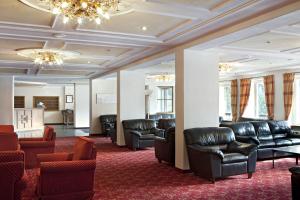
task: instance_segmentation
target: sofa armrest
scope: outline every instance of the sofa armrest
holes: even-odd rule
[[[1,151],[0,154],[0,163],[5,162],[9,162],[20,161],[24,162],[24,160],[25,156],[24,151],[23,151],[17,150],[19,151]]]
[[[288,170],[294,175],[299,175],[300,177],[300,167],[293,167]]]
[[[189,147],[191,151],[197,152],[197,151],[202,153],[214,155],[218,156],[221,159],[225,158],[224,157],[224,155],[222,151],[218,149],[213,149],[200,146],[191,145],[187,146]]]
[[[26,148],[41,148],[54,147],[55,145],[55,141],[20,141],[21,149]]]
[[[259,142],[258,138],[251,136],[235,136],[236,140],[243,143],[253,143],[257,145],[261,144],[260,143],[260,140]]]
[[[253,144],[243,143],[236,141],[231,142],[228,146],[227,149],[228,152],[236,153],[240,153],[247,156],[254,151],[257,150],[257,145]]]
[[[43,138],[41,137],[37,137],[35,138],[21,138],[17,139],[20,141],[18,142],[29,141],[43,141]]]
[[[160,143],[167,143],[167,140],[165,138],[159,137],[155,137],[155,142]]]
[[[288,134],[288,137],[299,138],[300,138],[300,132],[294,131],[290,131],[292,132]]]
[[[74,154],[66,153],[54,153],[52,154],[39,154],[37,155],[37,159],[39,163],[45,162],[49,162],[64,161],[68,161],[72,159],[73,155]]]
[[[140,132],[139,131],[131,130],[130,133],[133,137],[134,136],[141,137],[142,136]]]
[[[42,162],[40,166],[41,174],[46,173],[54,173],[75,172],[84,171],[95,170],[96,166],[96,161],[94,160],[77,160],[73,161],[66,161],[48,162]]]
[[[151,130],[156,136],[160,137],[164,137],[165,130],[157,128],[153,128],[153,130]]]

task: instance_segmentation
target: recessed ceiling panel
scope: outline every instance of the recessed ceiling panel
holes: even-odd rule
[[[27,69],[10,68],[0,68],[0,73],[7,74],[25,74],[27,71]]]
[[[172,0],[172,3],[176,3],[185,5],[190,6],[200,7],[209,9],[216,5],[217,4],[218,4],[224,1],[225,0]],[[160,2],[166,3],[170,3],[170,0],[160,0]]]
[[[84,58],[77,58],[75,59],[69,59],[65,61],[65,63],[69,63],[82,64],[88,64],[86,65],[92,64],[101,65],[105,63],[107,61],[99,59],[95,59],[91,58],[92,59]]]
[[[282,51],[295,48],[300,47],[300,37],[291,35],[275,33],[269,32],[270,33],[266,33],[246,39],[232,43],[226,46],[236,47],[261,50],[273,50]]]
[[[40,74],[49,75],[57,75],[74,76],[85,76],[89,74],[91,72],[80,70],[58,70],[60,69],[46,70],[45,69],[40,71]]]
[[[127,14],[113,17],[109,20],[105,21],[100,25],[98,25],[92,22],[84,24],[79,28],[86,29],[93,29],[102,31],[117,32],[134,34],[155,36],[181,24],[185,20],[177,18],[166,16],[137,12],[132,12]],[[142,26],[148,27],[146,31],[142,30]]]
[[[42,48],[43,46],[43,42],[33,41],[24,40],[6,39],[0,38],[0,51],[2,52],[9,51],[13,51],[17,49],[30,48]]]
[[[23,57],[15,54],[0,54],[0,60],[4,60],[19,61],[27,61],[31,62],[32,60],[28,58]]]
[[[47,13],[33,8],[26,5],[19,1],[15,0],[1,0],[0,3],[0,8],[1,12],[0,13],[0,17],[1,21],[29,24],[36,25],[49,26],[51,25],[52,17],[53,17],[51,13]]]

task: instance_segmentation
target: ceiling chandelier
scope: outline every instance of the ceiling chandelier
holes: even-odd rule
[[[219,63],[219,72],[229,72],[233,69],[232,68],[228,63]]]
[[[80,54],[76,52],[58,50],[44,49],[24,49],[18,51],[18,55],[29,58],[33,59],[33,62],[38,65],[47,66],[57,66],[62,65],[65,59],[68,59],[73,58],[78,55]]]
[[[61,14],[63,17],[63,22],[68,24],[69,20],[77,20],[78,25],[83,23],[83,21],[93,21],[97,23],[95,24],[101,24],[103,18],[107,20],[110,19],[110,12],[114,12],[114,11],[118,10],[119,0],[39,0],[45,2],[49,4],[49,7],[53,14],[57,14],[57,15]]]
[[[175,80],[175,75],[169,74],[165,74],[161,75],[155,75],[154,78],[156,82],[169,82]]]

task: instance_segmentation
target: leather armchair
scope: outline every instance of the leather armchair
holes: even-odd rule
[[[224,123],[220,124],[220,127],[227,127],[232,129],[235,135],[236,140],[240,142],[247,143],[252,143],[258,145],[259,145],[259,141],[256,135],[255,129],[253,125],[251,123],[247,122],[237,122],[235,123]]]
[[[292,195],[292,199],[295,200],[299,200],[300,198],[300,167],[293,167],[288,170],[292,173],[291,175]]]
[[[167,137],[167,130],[172,127],[175,127],[175,119],[160,119],[158,120],[158,124],[157,128],[162,129],[165,131],[165,137]]]
[[[83,137],[79,137],[74,147],[73,153],[65,153],[43,154],[37,155],[40,167],[40,172],[38,177],[37,192],[39,199],[55,200],[68,199],[72,200],[91,199],[93,198],[94,192],[93,188],[94,184],[94,173],[96,166],[96,156],[97,152],[93,141],[87,138]]]
[[[55,133],[53,128],[46,126],[44,130],[44,133],[42,138],[20,138],[19,141],[21,148],[25,153],[25,168],[29,169],[37,167],[37,154],[41,154],[52,153],[54,152],[55,146],[56,133]]]
[[[0,199],[11,200],[21,200],[21,196],[22,190],[26,189],[26,177],[24,171],[24,152],[19,149],[18,141],[16,133],[1,133],[0,136],[0,178]]]
[[[256,148],[257,148],[255,144],[251,144],[241,143],[235,140],[234,132],[229,128],[214,128],[198,128],[188,129],[184,131],[185,139],[187,147],[189,159],[190,167],[193,172],[201,177],[206,178],[210,180],[214,183],[217,178],[225,177],[235,175],[241,174],[248,173],[248,178],[252,178],[252,173],[255,172],[257,155]]]
[[[166,138],[156,137],[155,140],[155,155],[159,162],[164,161],[168,162],[174,165],[175,161],[175,127],[172,127],[168,129],[166,133]]]
[[[135,149],[140,148],[153,147],[154,145],[154,139],[157,137],[155,136],[164,137],[164,130],[163,130],[156,128],[156,124],[154,120],[136,119],[134,120],[126,120],[122,121],[126,145],[133,150],[137,150]]]
[[[116,130],[117,126],[116,125],[117,115],[101,115],[99,118],[101,126],[102,132],[102,134],[105,134],[106,136],[110,136],[111,139],[114,144],[116,141]]]

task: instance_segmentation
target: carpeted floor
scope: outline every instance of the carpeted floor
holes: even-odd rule
[[[213,184],[190,173],[184,173],[164,163],[160,165],[155,158],[153,149],[141,150],[134,152],[127,149],[118,147],[112,144],[108,138],[93,138],[96,142],[98,151],[97,158],[97,168],[95,174],[95,200],[167,200],[171,199],[175,200],[187,200],[200,199],[211,200],[215,199],[226,200],[246,200],[250,199],[261,200],[284,200],[291,199],[290,178],[290,174],[288,168],[295,165],[295,160],[291,158],[276,160],[275,169],[272,169],[272,161],[268,161],[258,162],[256,172],[251,179],[247,179],[247,175],[234,176],[226,179],[220,180]],[[36,170],[26,170],[29,177],[28,187],[23,196],[25,200],[33,199],[34,195]],[[59,138],[57,141],[56,151],[70,151],[74,143],[74,138]]]

